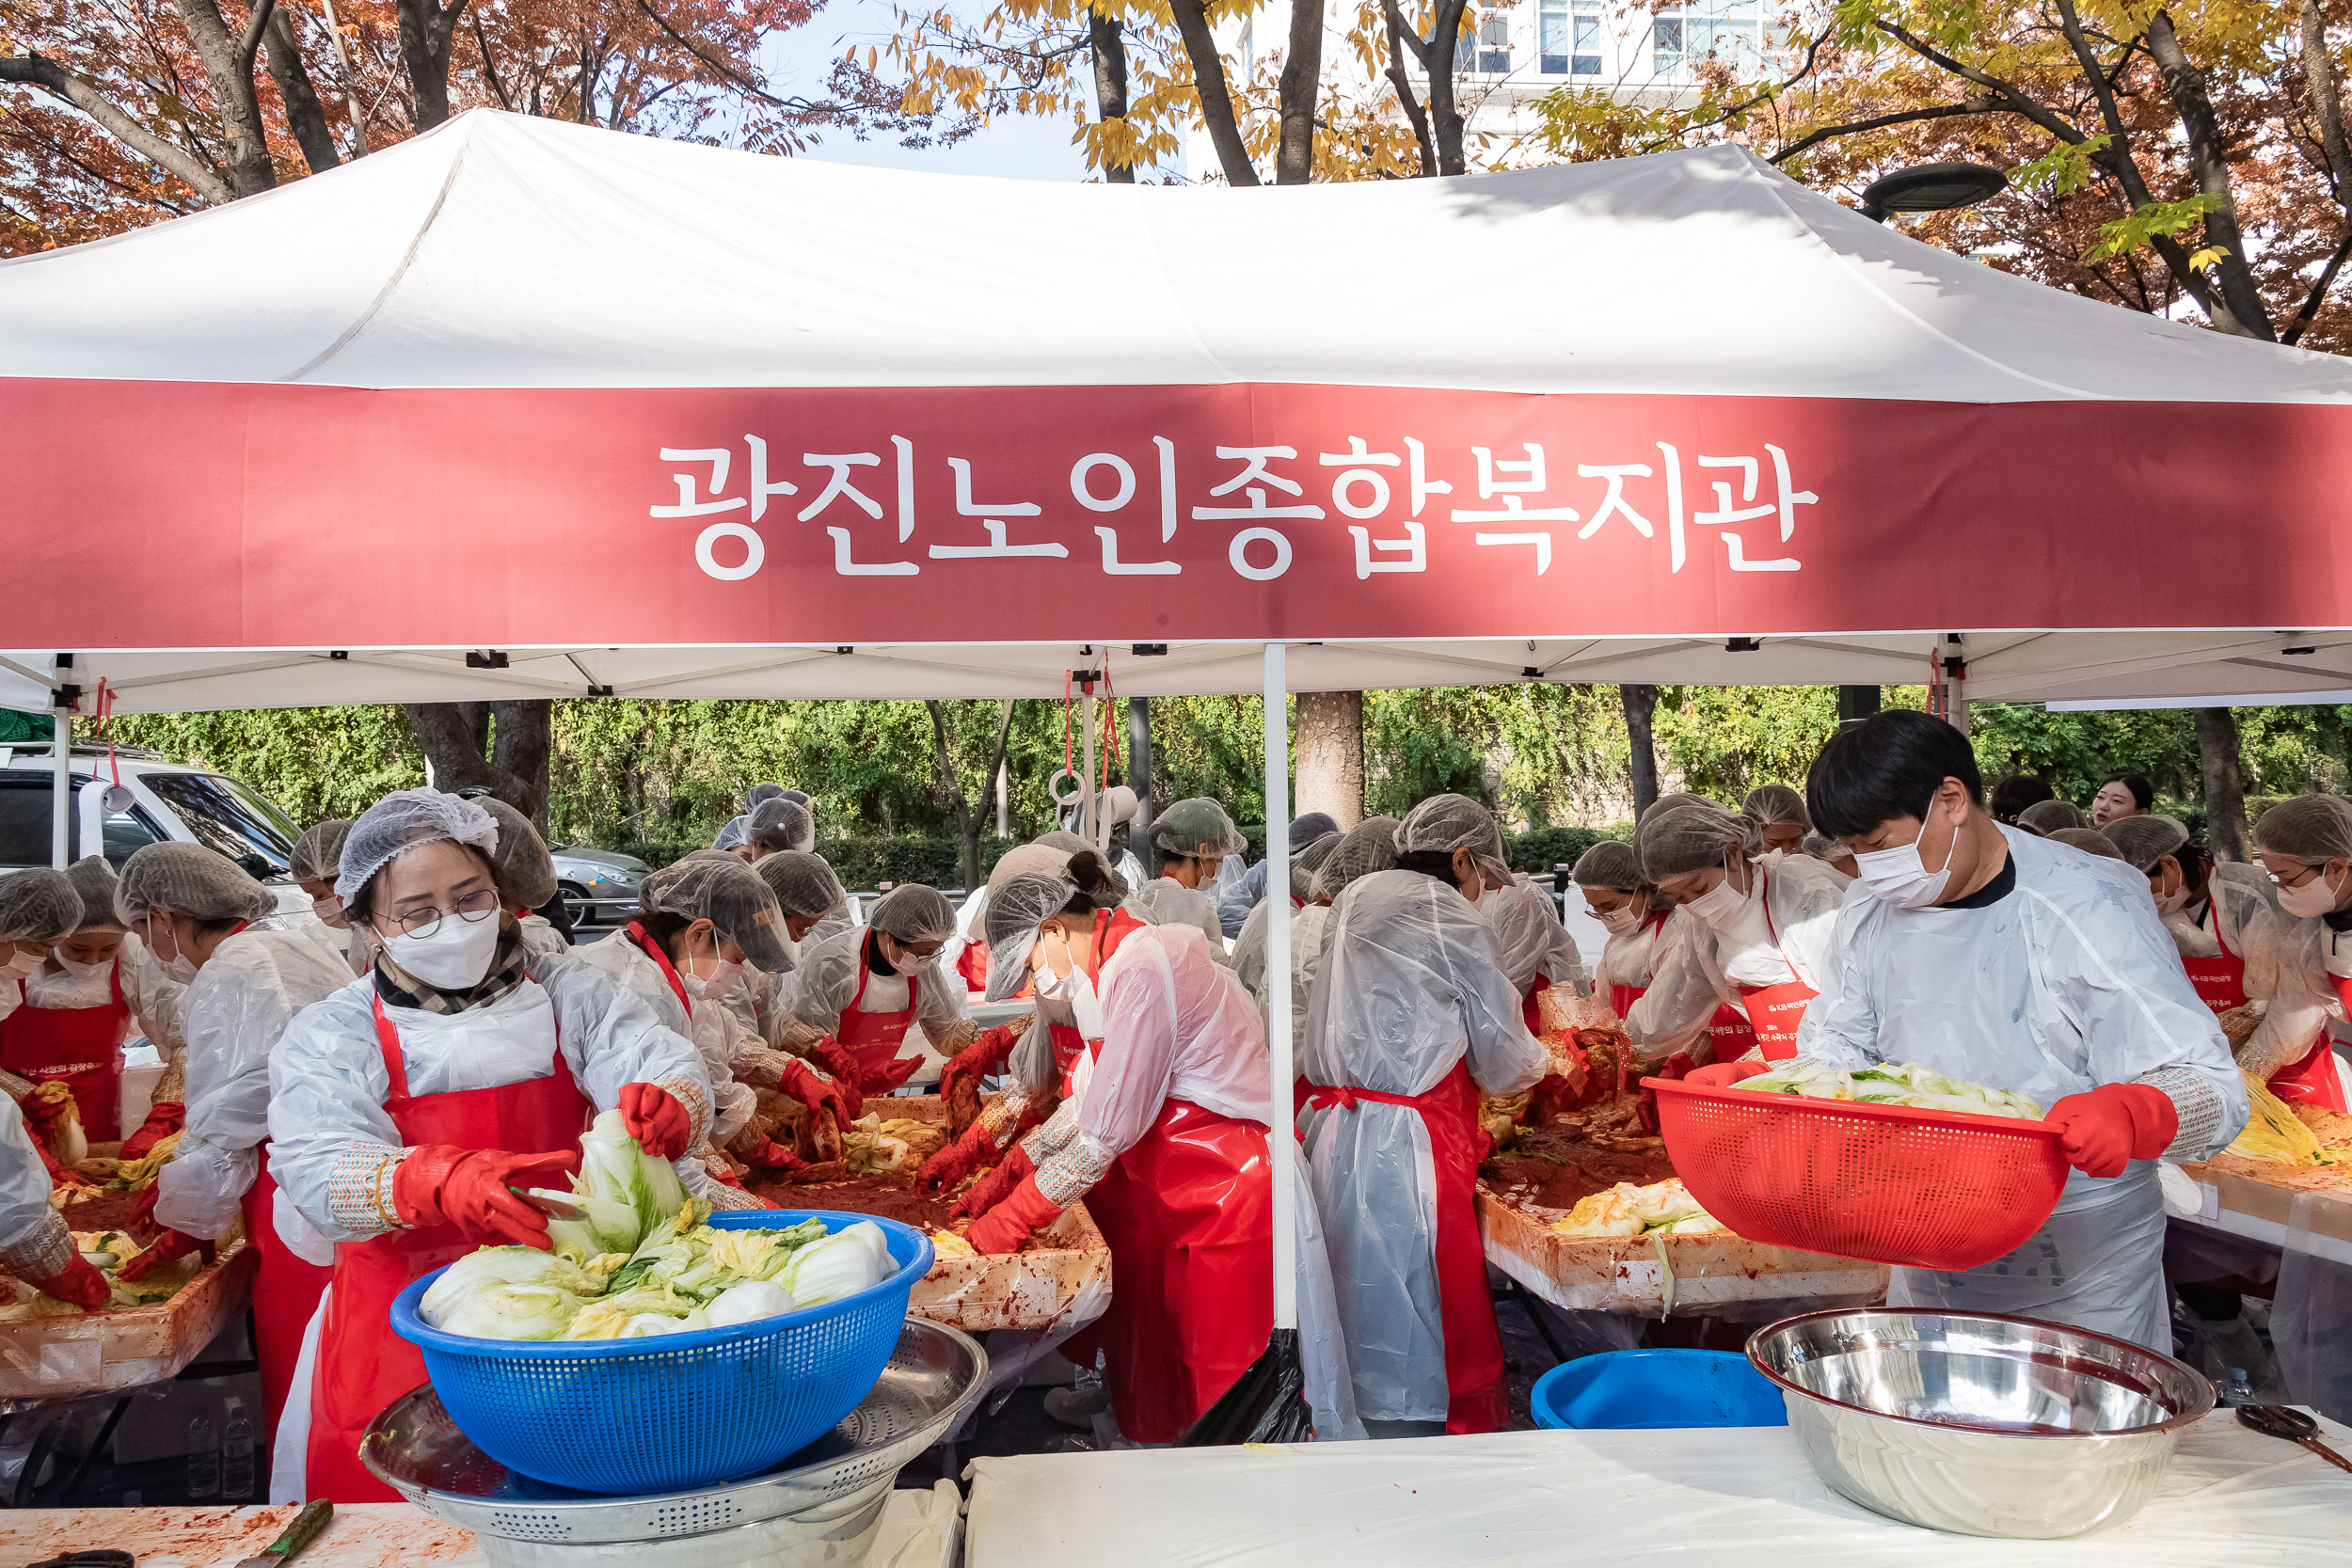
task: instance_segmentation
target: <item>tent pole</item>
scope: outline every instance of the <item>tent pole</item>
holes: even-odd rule
[[[70,763],[73,709],[72,701],[60,691],[58,705],[53,709],[53,867],[63,871],[71,862],[70,847],[73,818],[73,800]]]
[[[1263,721],[1266,867],[1268,1037],[1272,1113],[1269,1139],[1273,1190],[1274,1325],[1279,1330],[1297,1327],[1295,1264],[1296,1222],[1293,1171],[1297,1155],[1291,1111],[1295,1072],[1292,1006],[1293,968],[1289,859],[1289,759],[1285,644],[1267,643],[1264,654]]]

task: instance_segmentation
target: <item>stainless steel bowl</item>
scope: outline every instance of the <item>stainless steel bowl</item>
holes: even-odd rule
[[[1816,1312],[1785,1320],[1759,1330],[1747,1343],[1749,1360],[1782,1388],[1792,1430],[1809,1463],[1831,1487],[1867,1509],[1931,1528],[1979,1536],[2046,1538],[2070,1536],[2126,1519],[2147,1501],[2171,1459],[2179,1430],[2214,1408],[2209,1380],[2180,1361],[2106,1336],[2011,1316],[1867,1309]]]
[[[411,1391],[382,1413],[363,1438],[360,1456],[370,1470],[424,1513],[476,1532],[488,1561],[502,1568],[580,1568],[606,1563],[636,1568],[826,1568],[861,1562],[900,1467],[947,1433],[985,1387],[988,1357],[976,1340],[952,1328],[911,1318],[876,1388],[833,1432],[770,1471],[744,1480],[685,1492],[628,1498],[574,1492],[516,1475],[478,1449],[453,1423],[429,1385]]]

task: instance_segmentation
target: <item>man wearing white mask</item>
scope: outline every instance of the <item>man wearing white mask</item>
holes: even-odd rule
[[[1221,805],[1205,797],[1176,801],[1152,821],[1151,835],[1161,874],[1129,895],[1123,907],[1148,925],[1187,924],[1203,931],[1213,960],[1230,964],[1216,902],[1220,871],[1230,858],[1241,854],[1246,842]]]
[[[1905,1061],[2035,1099],[2062,1130],[2058,1146],[2074,1171],[2046,1225],[2010,1256],[1963,1273],[1896,1269],[1890,1305],[2031,1316],[2163,1349],[2169,1344],[2161,1264],[2166,1225],[2154,1162],[2201,1160],[2227,1146],[2247,1120],[2248,1097],[2214,1015],[2195,993],[2137,869],[2119,860],[2097,859],[1996,824],[1984,808],[1979,772],[1965,735],[1921,711],[1882,713],[1831,738],[1811,769],[1807,801],[1816,824],[1856,853],[1862,886],[1840,913],[1835,959],[1799,1033],[1799,1053],[1847,1067]],[[1703,1068],[1693,1081],[1734,1081],[1754,1064]]]

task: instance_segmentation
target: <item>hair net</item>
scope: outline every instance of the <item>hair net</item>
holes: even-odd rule
[[[127,858],[114,891],[114,913],[126,925],[137,923],[153,908],[162,908],[203,921],[256,920],[275,912],[276,898],[241,867],[215,851],[186,842],[160,842],[143,846]]]
[[[1515,990],[1523,997],[1530,993],[1538,975],[1568,988],[1570,994],[1581,994],[1584,974],[1577,950],[1548,891],[1516,884],[1480,901],[1479,911],[1490,928],[1498,963]]]
[[[346,906],[389,862],[406,849],[444,839],[471,847],[495,859],[498,840],[497,820],[476,801],[428,788],[395,791],[367,809],[353,824],[343,847],[334,891]]]
[[[2255,837],[2261,849],[2315,863],[2331,859],[2352,860],[2352,801],[2334,795],[2312,795],[2283,800],[2267,810],[2255,825]]]
[[[1214,854],[1222,856],[1242,853],[1247,843],[1221,805],[1207,798],[1193,798],[1174,802],[1152,821],[1151,835],[1152,846],[1165,855],[1192,858]]]
[[[352,827],[351,819],[330,818],[312,825],[297,838],[290,864],[290,875],[296,881],[334,881],[344,845]]]
[[[1604,888],[1630,893],[1645,884],[1639,859],[1632,845],[1619,841],[1606,840],[1595,844],[1577,861],[1571,873],[1571,879],[1581,886]]]
[[[0,941],[53,942],[72,933],[82,922],[82,910],[72,883],[65,874],[49,868],[32,868],[0,876]]]
[[[1365,818],[1343,836],[1315,873],[1313,895],[1335,901],[1348,884],[1365,876],[1395,867],[1397,861],[1396,834],[1399,824],[1394,817],[1377,816]]]
[[[1287,840],[1290,850],[1295,854],[1323,838],[1340,832],[1339,823],[1328,814],[1318,811],[1306,814],[1294,819],[1289,826]]]
[[[2118,818],[2100,830],[2115,847],[2120,856],[2143,872],[2151,872],[2165,855],[2176,855],[2190,841],[2186,826],[2169,816],[2151,815]]]
[[[1837,840],[1817,832],[1807,834],[1802,845],[1802,851],[1809,857],[1830,863],[1849,857],[1850,851]]]
[[[497,847],[493,853],[503,895],[516,906],[535,910],[557,896],[557,876],[546,843],[529,818],[510,804],[485,796],[476,800],[496,821],[498,832]]]
[[[905,942],[944,942],[956,933],[956,916],[952,905],[938,890],[924,884],[901,884],[878,899],[868,914],[868,926]]]
[[[1031,874],[1063,877],[1073,850],[1041,842],[1018,846],[1005,852],[991,869],[987,880],[989,893],[993,898],[999,888],[1013,877]]]
[[[751,867],[771,890],[785,916],[805,919],[826,915],[844,905],[847,897],[831,865],[820,857],[811,852],[785,851],[765,856]]]
[[[762,783],[753,785],[744,796],[744,814],[755,813],[760,805],[766,801],[783,797],[787,792],[781,784],[771,783]]]
[[[2089,829],[2090,824],[2088,815],[2070,801],[2053,799],[2037,802],[2022,810],[2016,818],[2017,825],[2031,829],[2046,837],[2065,829]]]
[[[2052,842],[2068,846],[2098,857],[2123,860],[2123,856],[2111,839],[2098,830],[2088,828],[2061,828],[2045,835]]]
[[[1693,798],[1667,810],[1655,810],[1645,816],[1637,832],[1636,847],[1646,879],[1654,883],[1666,877],[1720,866],[1732,852],[1750,857],[1760,851],[1760,832],[1756,819],[1712,801]]]
[[[1410,810],[1395,832],[1398,854],[1431,851],[1449,854],[1459,847],[1470,850],[1480,869],[1498,884],[1510,880],[1507,851],[1492,813],[1480,803],[1457,794],[1441,794],[1424,800]]]
[[[644,911],[710,920],[722,938],[739,946],[751,965],[771,974],[787,972],[794,966],[787,946],[777,899],[762,877],[735,856],[683,859],[645,878],[639,898]]]
[[[1303,902],[1311,899],[1314,875],[1329,859],[1343,841],[1343,835],[1335,830],[1325,832],[1303,847],[1294,850],[1289,859],[1289,871],[1293,896]]]
[[[1762,825],[1795,824],[1811,832],[1812,823],[1803,797],[1799,791],[1789,785],[1773,784],[1759,786],[1749,793],[1742,803],[1741,812]]]
[[[807,792],[795,788],[783,789],[779,798],[793,801],[810,812],[813,819],[814,814],[814,805],[813,799]]]
[[[102,855],[90,855],[72,863],[65,873],[83,907],[81,927],[120,925],[115,911],[115,893],[119,878]]]
[[[745,831],[746,841],[771,851],[812,852],[815,841],[814,819],[805,806],[780,796],[762,802],[752,810]]]
[[[1076,891],[1073,884],[1056,875],[1031,872],[1014,875],[992,890],[983,915],[983,928],[991,954],[987,1001],[1001,1001],[1016,993],[1027,980],[1029,956],[1043,922],[1063,911]]]

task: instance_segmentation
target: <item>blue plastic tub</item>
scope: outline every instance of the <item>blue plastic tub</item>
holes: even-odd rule
[[[430,1380],[455,1425],[484,1451],[521,1475],[580,1491],[633,1495],[689,1489],[758,1473],[822,1436],[863,1401],[880,1378],[899,1338],[913,1287],[930,1268],[934,1248],[926,1235],[896,1221],[839,1212],[763,1210],[715,1212],[708,1223],[722,1228],[783,1228],[815,1217],[832,1233],[870,1219],[883,1229],[898,1271],[881,1284],[839,1302],[739,1325],[617,1341],[510,1342],[445,1333],[423,1323],[416,1308],[440,1270],[404,1289],[389,1310],[392,1329],[421,1349]]]
[[[1605,1353],[1564,1363],[1543,1375],[1533,1387],[1531,1411],[1538,1427],[1549,1429],[1644,1429],[1788,1425],[1782,1392],[1739,1354],[1703,1350],[1654,1349]]]

